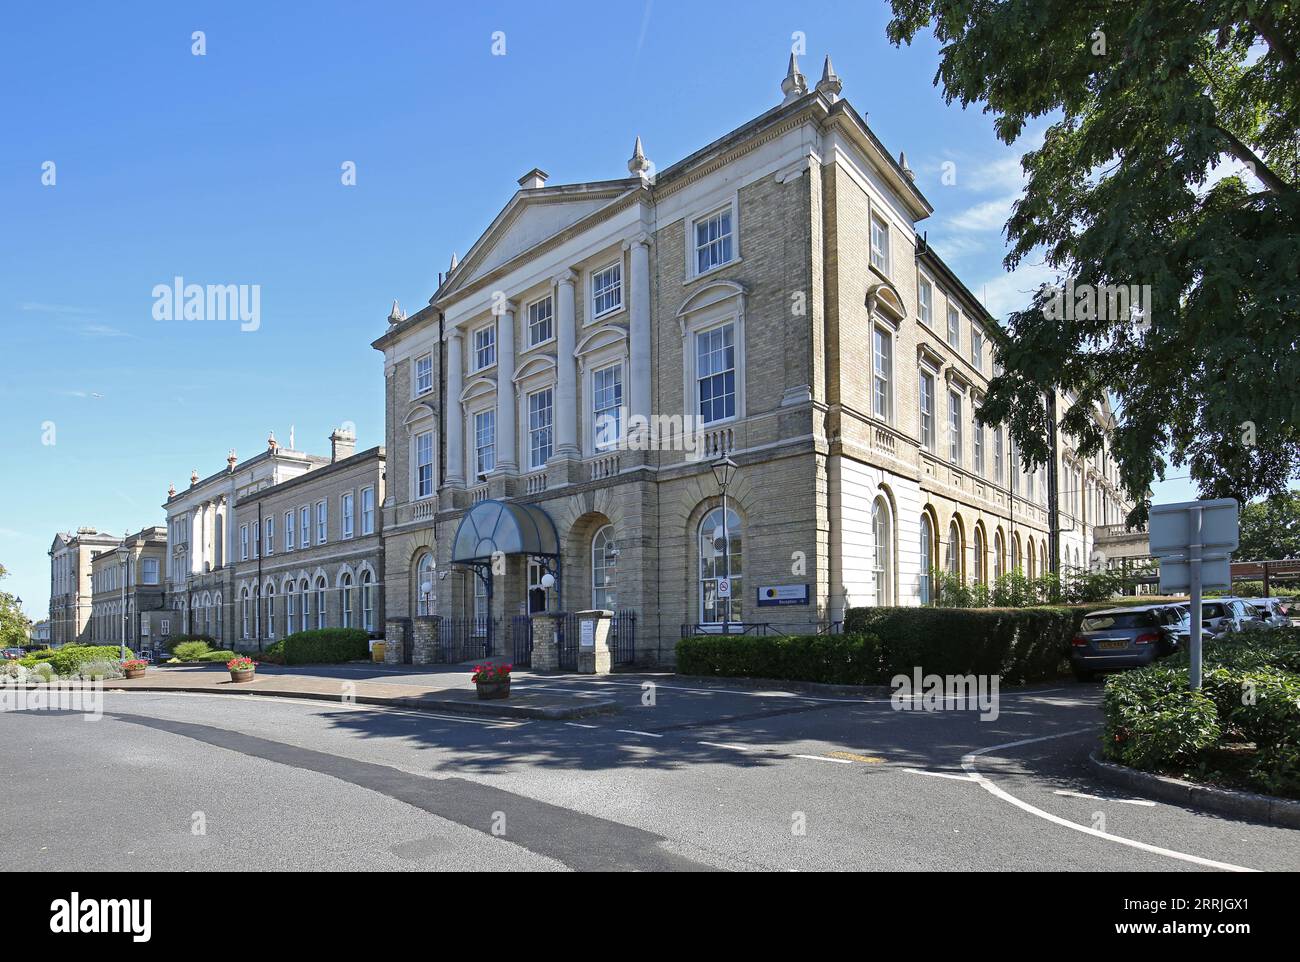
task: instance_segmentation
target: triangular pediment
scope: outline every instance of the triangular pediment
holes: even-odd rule
[[[633,180],[620,180],[522,190],[517,192],[446,280],[438,299],[442,300],[524,253],[563,232],[612,203],[640,182]]]

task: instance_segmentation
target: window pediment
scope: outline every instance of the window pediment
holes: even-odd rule
[[[687,329],[687,318],[691,315],[725,304],[730,301],[734,302],[734,306],[738,313],[743,316],[747,289],[739,282],[723,279],[718,279],[703,286],[689,295],[683,302],[676,313],[683,338]]]
[[[907,317],[907,310],[899,293],[892,283],[884,279],[873,282],[867,289],[865,297],[865,304],[873,317],[882,317],[892,323],[895,328]],[[873,274],[878,274],[873,267]]]
[[[433,417],[435,413],[432,407],[424,402],[411,405],[403,421],[404,426],[410,426],[426,418]]]
[[[610,346],[628,340],[628,333],[624,328],[614,325],[604,325],[587,334],[579,343],[574,351],[574,356],[579,357]]]
[[[528,378],[541,374],[555,371],[557,366],[555,359],[549,356],[542,355],[533,357],[520,364],[513,373],[512,380],[516,383]]]
[[[463,403],[482,396],[495,392],[496,388],[496,379],[491,377],[478,377],[471,380],[461,393],[459,400]]]

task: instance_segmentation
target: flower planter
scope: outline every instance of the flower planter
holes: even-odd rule
[[[254,669],[246,670],[230,670],[231,679],[233,683],[249,682],[254,679],[255,673]]]
[[[510,682],[508,678],[503,682],[480,682],[476,683],[478,698],[482,700],[508,699],[510,692]]]
[[[138,669],[125,669],[125,679],[135,679],[144,677],[146,670],[142,668]]]

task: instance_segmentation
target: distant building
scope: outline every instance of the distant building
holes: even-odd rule
[[[48,646],[50,643],[51,635],[50,633],[51,623],[48,618],[35,622],[32,626],[30,632],[31,643],[35,645]]]
[[[92,610],[91,562],[100,553],[116,546],[120,538],[91,527],[81,527],[75,532],[57,533],[48,552],[51,560],[49,619],[50,645],[56,647],[70,643],[84,643],[89,641]]]
[[[112,548],[99,552],[92,561],[92,610],[89,639],[96,644],[121,644],[125,633],[125,643],[135,650],[152,646],[151,642],[168,634],[172,626],[165,605],[165,586],[163,574],[168,552],[166,526],[159,525],[145,528],[126,537]],[[124,546],[128,549],[125,559],[119,556],[118,548]]]

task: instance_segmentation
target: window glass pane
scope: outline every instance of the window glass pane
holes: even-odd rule
[[[553,401],[551,389],[546,389],[528,396],[529,463],[530,467],[539,468],[544,466],[553,453]]]
[[[622,368],[619,363],[594,372],[592,381],[593,399],[593,433],[595,450],[601,450],[616,446],[621,438],[621,412],[623,396]]]
[[[733,340],[734,328],[730,323],[697,335],[697,378],[699,413],[704,424],[735,416],[735,353]]]

